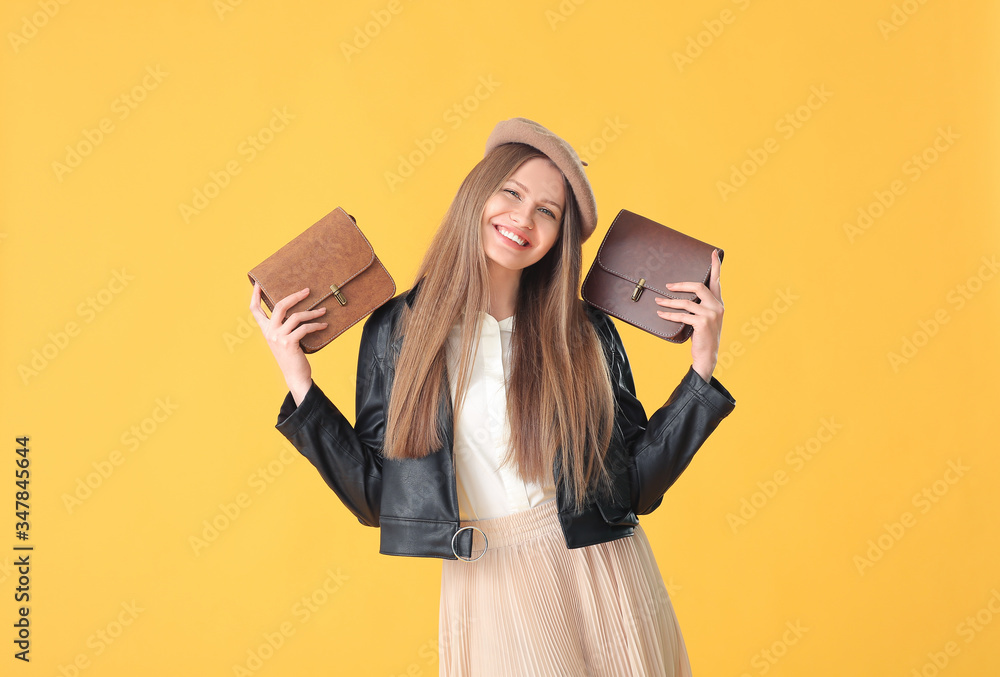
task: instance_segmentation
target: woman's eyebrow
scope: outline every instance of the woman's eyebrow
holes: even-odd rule
[[[531,192],[525,185],[514,179],[509,179],[509,181],[520,187],[523,191],[529,193]],[[556,202],[550,199],[543,199],[542,202],[545,202],[554,206],[558,209],[562,210],[564,208]]]

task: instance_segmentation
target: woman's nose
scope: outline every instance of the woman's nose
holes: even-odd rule
[[[523,205],[511,210],[511,219],[513,224],[529,227],[533,226],[531,215],[526,206]]]

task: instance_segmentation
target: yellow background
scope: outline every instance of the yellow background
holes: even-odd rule
[[[615,212],[626,207],[725,248],[722,287],[726,311],[717,375],[738,403],[655,513],[641,518],[669,587],[696,675],[994,675],[1000,668],[997,411],[1000,278],[982,263],[998,257],[998,17],[996,3],[931,1],[618,3],[570,2],[143,2],[16,0],[3,3],[0,269],[3,315],[0,616],[3,675],[161,675],[321,675],[435,675],[440,560],[378,555],[378,530],[362,527],[273,426],[286,386],[249,312],[248,269],[339,204],[353,213],[403,292],[447,206],[497,120],[524,115],[552,128],[588,156],[600,221],[583,254],[588,267]],[[14,437],[31,436],[31,663],[14,660]],[[659,407],[690,364],[690,352],[618,322],[647,412]],[[312,359],[316,380],[352,421],[359,324]],[[213,197],[194,216],[181,211],[214,181]],[[417,166],[399,183],[386,180],[411,153]],[[88,482],[98,485],[77,505],[65,500]],[[746,182],[722,195],[742,164]],[[301,599],[323,600],[306,615]]]

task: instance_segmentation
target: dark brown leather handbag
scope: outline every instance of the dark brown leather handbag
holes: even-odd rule
[[[306,334],[299,343],[304,353],[314,353],[394,296],[395,282],[375,254],[371,245],[358,227],[354,218],[338,207],[281,248],[247,273],[251,283],[260,282],[263,301],[272,312],[276,303],[290,294],[309,286],[310,294],[287,310],[286,317],[295,312],[327,307],[326,313],[307,322],[327,322],[327,328]]]
[[[582,286],[581,294],[584,300],[608,314],[659,337],[675,343],[683,343],[693,334],[693,326],[665,319],[656,314],[658,310],[691,314],[684,309],[661,306],[655,302],[656,296],[700,302],[694,293],[668,290],[665,285],[674,282],[699,281],[708,285],[711,272],[711,251],[718,248],[720,264],[723,258],[723,250],[639,215],[623,209],[615,218],[608,230]]]

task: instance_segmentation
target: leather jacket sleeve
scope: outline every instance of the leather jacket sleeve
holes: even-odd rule
[[[636,515],[651,513],[659,506],[665,493],[690,463],[694,455],[719,424],[735,408],[735,399],[714,376],[708,383],[691,367],[666,401],[648,420],[643,406],[637,398],[632,373],[622,341],[610,317],[608,321],[613,344],[612,377],[625,446],[631,456],[630,466],[632,508]]]
[[[384,437],[383,389],[384,369],[375,349],[376,327],[370,315],[363,328],[359,352],[356,391],[356,425],[352,426],[314,381],[297,408],[289,391],[280,409],[276,427],[317,469],[324,480],[363,525],[379,527],[382,480],[382,444]]]

